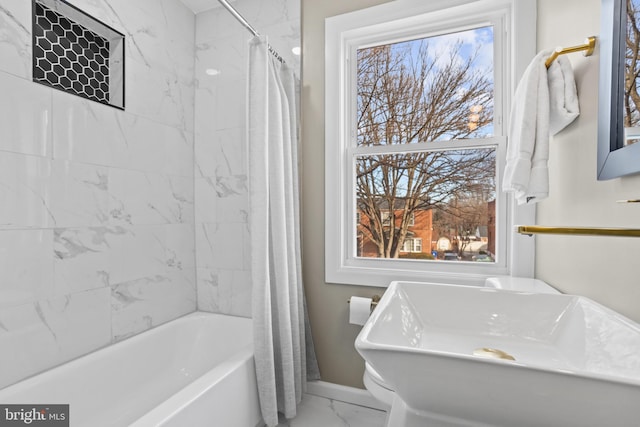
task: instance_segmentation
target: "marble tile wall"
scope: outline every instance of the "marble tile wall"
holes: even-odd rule
[[[199,310],[244,316],[251,316],[250,261],[249,257],[247,148],[245,132],[247,88],[246,74],[249,33],[224,8],[218,7],[196,15],[196,56],[195,67],[196,89],[195,126],[195,232],[198,304]],[[299,57],[292,54],[291,49],[300,45],[300,0],[236,0],[232,4],[252,25],[259,33],[268,37],[269,42],[288,64],[299,71]]]
[[[67,0],[74,5],[126,35],[126,110],[122,111],[31,82],[31,0],[0,0],[0,349],[0,366],[12,368],[0,370],[0,387],[192,311],[196,309],[196,269],[194,229],[194,93],[195,16],[178,0]],[[215,189],[230,197],[243,192],[245,171],[226,169],[224,175],[209,174],[212,167],[203,163],[208,173],[199,175],[205,184],[206,178],[215,177]],[[217,238],[216,221],[209,221],[207,238]],[[231,283],[245,282],[241,275],[231,275]],[[224,237],[235,236],[236,230],[225,229]],[[242,273],[245,264],[232,266]],[[218,195],[206,203],[218,204]],[[239,200],[235,202],[238,211],[243,209]],[[239,161],[229,154],[228,162]]]

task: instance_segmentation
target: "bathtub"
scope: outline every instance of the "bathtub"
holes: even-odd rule
[[[170,322],[0,390],[0,404],[69,404],[71,427],[129,426],[134,427],[196,427],[200,426],[253,427],[264,425],[260,414],[253,357],[251,320],[224,315],[196,312]]]

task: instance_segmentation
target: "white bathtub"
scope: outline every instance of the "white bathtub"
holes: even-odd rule
[[[251,319],[197,312],[170,322],[114,345],[95,352],[1,390],[0,404],[69,404],[71,427],[131,426],[136,427],[190,427],[209,426],[232,427],[253,427],[263,425],[260,414],[253,357]]]

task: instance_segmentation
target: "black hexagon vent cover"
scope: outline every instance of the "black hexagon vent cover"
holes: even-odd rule
[[[40,83],[92,100],[124,109],[123,35],[61,0],[33,0],[33,80]]]

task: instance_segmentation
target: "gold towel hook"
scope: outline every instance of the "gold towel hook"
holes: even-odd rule
[[[584,51],[584,56],[591,56],[594,51],[596,43],[596,36],[590,36],[585,40],[585,44],[566,48],[557,48],[552,54],[545,62],[546,69],[550,67],[550,66],[557,57],[564,54],[576,52],[580,51]]]

